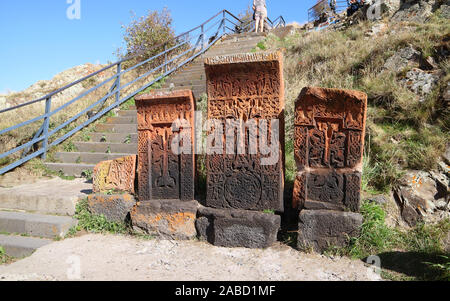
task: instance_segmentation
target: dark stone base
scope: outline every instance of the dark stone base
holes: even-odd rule
[[[136,231],[145,233],[151,235],[155,235],[166,239],[187,240],[195,238],[197,234],[195,227],[195,223],[197,212],[198,204],[196,201],[184,202],[177,200],[151,200],[153,201],[140,202],[135,206],[131,212],[131,218],[133,227]]]
[[[268,248],[276,242],[278,232],[280,228],[281,220],[280,216],[252,211],[248,211],[231,209],[216,209],[200,207],[198,213],[198,217],[196,222],[196,226],[199,236],[203,239],[216,246],[234,248],[232,247],[259,248]]]
[[[359,235],[361,226],[363,222],[363,216],[357,213],[322,210],[302,210],[299,216],[299,223],[298,246],[299,249],[307,251],[311,250],[320,253],[326,250],[331,246],[344,247],[348,242],[349,237],[355,237]]]
[[[121,223],[125,221],[129,213],[133,207],[137,203],[133,196],[128,194],[118,195],[111,195],[95,194],[88,196],[88,203],[89,211],[94,215],[101,215],[105,216],[108,221],[114,222]]]

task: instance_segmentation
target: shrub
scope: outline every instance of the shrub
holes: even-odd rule
[[[176,45],[174,40],[175,36],[175,32],[172,25],[173,21],[170,12],[166,7],[161,11],[149,11],[147,15],[139,18],[134,15],[133,14],[131,23],[127,26],[123,25],[122,27],[125,31],[124,36],[124,41],[126,45],[126,49],[124,53],[121,48],[117,51],[120,58],[124,58],[130,56],[136,56],[138,57],[126,63],[127,67],[128,67],[152,57],[164,50],[164,47],[153,48],[163,43],[168,42],[167,49]],[[159,66],[162,62],[163,64],[164,56],[163,56],[151,62],[151,67]]]

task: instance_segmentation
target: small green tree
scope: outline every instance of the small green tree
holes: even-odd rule
[[[123,58],[131,56],[135,56],[137,57],[125,63],[126,67],[134,65],[156,55],[164,50],[164,46],[158,47],[154,47],[163,43],[168,42],[166,50],[176,45],[175,36],[175,32],[173,28],[173,22],[170,11],[166,8],[161,11],[153,11],[149,10],[147,15],[139,18],[138,19],[134,13],[132,16],[132,21],[128,26],[122,25],[122,27],[125,31],[124,36],[124,41],[126,45],[125,52],[122,48],[118,50],[118,54],[119,58]],[[150,62],[146,67],[154,67],[162,64],[164,60],[164,56],[163,56]]]

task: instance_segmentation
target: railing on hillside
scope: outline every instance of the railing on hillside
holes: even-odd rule
[[[9,108],[0,110],[0,114],[11,112],[18,114],[18,109],[40,103],[45,104],[44,114],[5,129],[0,130],[0,136],[25,127],[37,122],[43,122],[39,129],[35,134],[33,138],[19,146],[0,154],[0,161],[15,155],[14,162],[0,168],[0,175],[9,171],[36,157],[40,156],[45,159],[49,148],[56,146],[101,117],[170,74],[193,60],[205,52],[225,35],[232,33],[253,32],[254,21],[245,23],[227,10],[223,10],[202,24],[162,44],[152,47],[152,49],[162,49],[158,54],[131,67],[124,68],[128,63],[133,61],[137,56],[128,57],[105,67],[89,75],[71,83],[38,99]],[[83,92],[74,98],[57,108],[52,108],[52,100],[58,95],[76,85],[87,82],[98,75],[115,69],[115,74],[107,79]],[[58,125],[51,121],[52,117],[66,109],[71,105],[78,102],[91,93],[112,83],[111,87],[105,95],[62,123]],[[127,83],[123,83],[124,75],[143,66],[150,66],[154,63],[150,71],[146,72]],[[283,17],[279,17],[273,21],[267,19],[267,25],[271,28],[286,26]],[[150,75],[155,75],[152,79],[126,95],[125,89],[130,88],[139,81],[147,79]],[[87,120],[77,125],[73,125],[80,117],[88,115],[96,108],[99,110],[88,116]],[[107,100],[111,98],[113,103],[107,105]],[[71,125],[75,127],[68,129]]]
[[[323,13],[325,13],[329,14],[333,12],[331,7],[330,4],[330,0],[321,0],[308,10],[308,22],[312,22],[319,19]],[[340,13],[346,10],[348,6],[348,1],[346,0],[337,0],[336,3],[335,13]]]

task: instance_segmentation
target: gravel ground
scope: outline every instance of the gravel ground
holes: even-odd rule
[[[280,244],[265,250],[255,250],[239,248],[233,249],[215,247],[203,242],[193,241],[186,242],[158,240],[146,240],[123,236],[90,234],[75,238],[53,243],[38,250],[30,257],[6,266],[0,266],[0,280],[19,280],[23,281],[42,280],[120,281],[136,280],[141,281],[243,281],[342,281],[381,280],[381,278],[360,261],[353,261],[347,258],[329,258],[319,255],[305,254]]]

